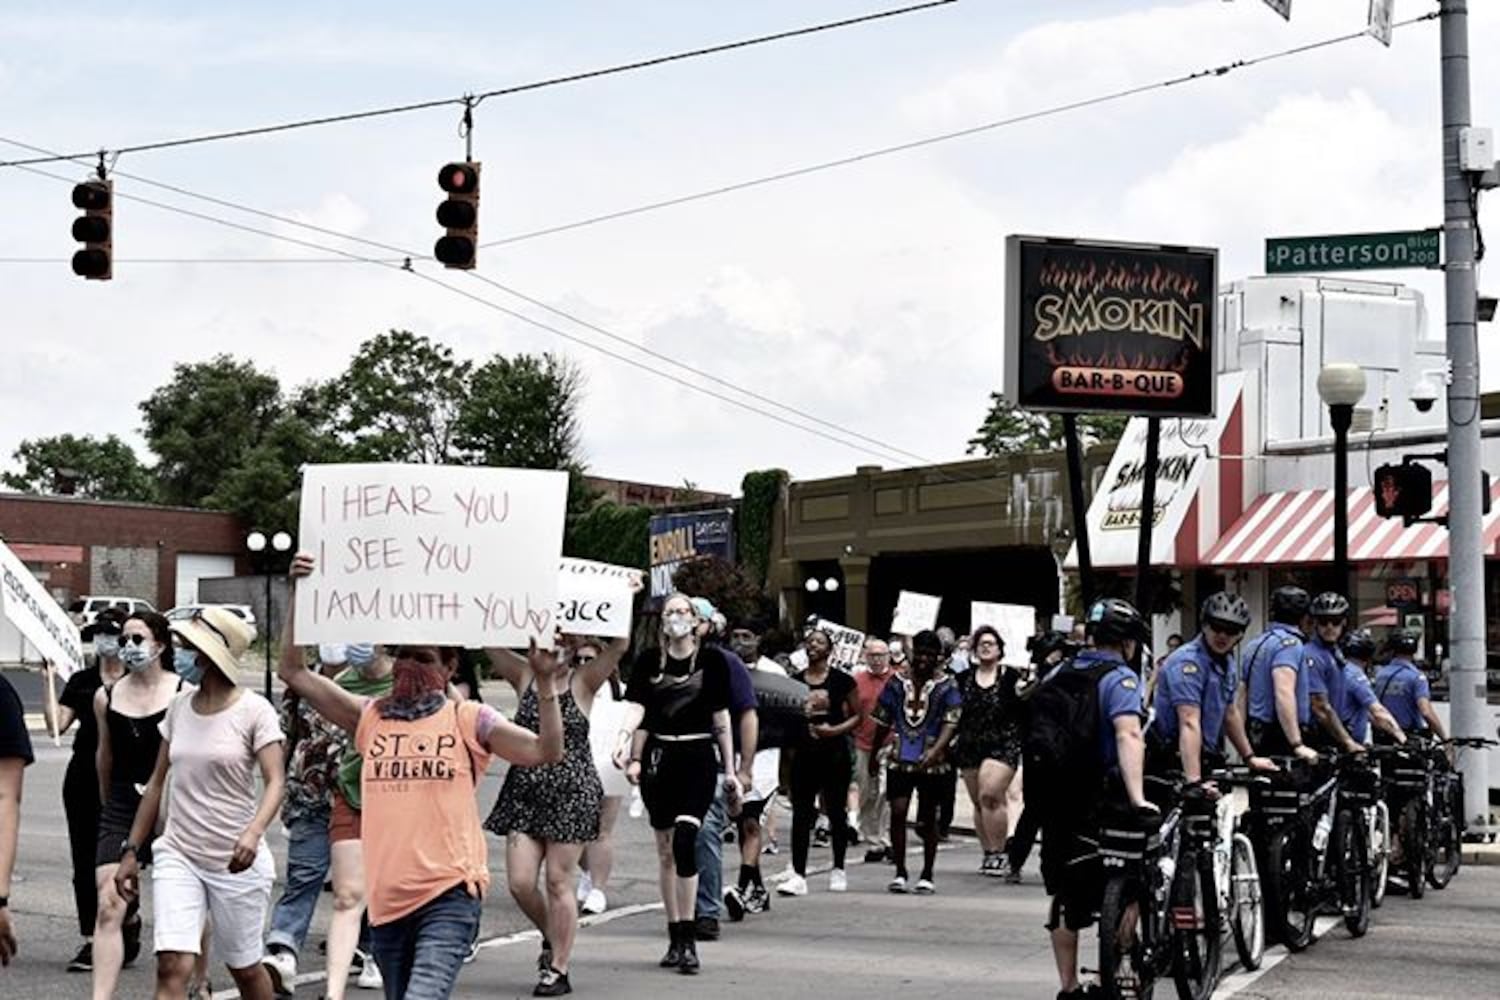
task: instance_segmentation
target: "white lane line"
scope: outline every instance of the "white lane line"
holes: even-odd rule
[[[1263,976],[1288,958],[1290,954],[1284,946],[1277,945],[1266,949],[1260,968],[1252,972],[1238,972],[1223,978],[1213,995],[1213,1000],[1227,1000],[1241,993]],[[1316,919],[1314,925],[1313,944],[1324,936],[1341,922],[1341,917],[1324,916]]]

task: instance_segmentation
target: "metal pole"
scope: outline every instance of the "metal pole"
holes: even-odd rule
[[[265,656],[264,693],[268,702],[272,697],[272,667],[271,638],[274,633],[272,627],[272,592],[270,566],[268,559],[263,566],[265,578],[265,630],[263,636]]]
[[[1441,0],[1442,157],[1445,211],[1446,346],[1453,372],[1447,391],[1449,497],[1449,581],[1451,593],[1449,628],[1451,734],[1473,738],[1488,735],[1484,636],[1485,598],[1481,513],[1481,454],[1479,372],[1476,323],[1475,226],[1471,180],[1459,166],[1459,131],[1471,124],[1467,0]],[[1465,812],[1471,827],[1488,823],[1489,774],[1485,752],[1468,752],[1462,758],[1465,787]]]
[[[1142,472],[1143,478],[1136,569],[1135,603],[1138,610],[1150,621],[1151,588],[1150,583],[1152,541],[1154,529],[1156,488],[1159,457],[1160,417],[1150,416],[1147,420],[1147,432],[1144,463]]]
[[[1335,438],[1334,461],[1334,543],[1333,566],[1334,589],[1347,597],[1354,603],[1355,595],[1351,586],[1348,547],[1348,432],[1352,423],[1353,405],[1336,404],[1329,407],[1331,423]]]
[[[1090,541],[1084,496],[1083,469],[1076,415],[1072,413],[1063,413],[1063,421],[1074,535],[1077,548],[1081,595],[1084,611],[1093,603],[1094,593]],[[1060,614],[1064,609],[1060,606]]]

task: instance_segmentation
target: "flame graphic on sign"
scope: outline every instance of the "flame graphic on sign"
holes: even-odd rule
[[[1196,277],[1154,264],[1147,268],[1139,263],[1123,264],[1114,260],[1101,269],[1093,260],[1075,267],[1051,257],[1042,266],[1038,275],[1040,284],[1075,293],[1110,291],[1123,292],[1143,292],[1150,295],[1170,294],[1185,299],[1193,299],[1199,291],[1199,282]]]
[[[1187,352],[1181,352],[1174,358],[1165,358],[1138,352],[1133,359],[1128,359],[1118,347],[1113,353],[1107,350],[1096,355],[1081,351],[1076,351],[1065,354],[1061,353],[1052,344],[1048,344],[1047,351],[1049,363],[1055,367],[1106,368],[1133,371],[1169,372],[1182,373],[1188,368]]]

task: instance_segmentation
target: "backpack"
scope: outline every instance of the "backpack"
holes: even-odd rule
[[[1075,669],[1069,660],[1039,685],[1030,699],[1030,724],[1023,746],[1024,786],[1024,809],[1033,810],[1044,825],[1092,810],[1104,780],[1104,770],[1097,744],[1100,721],[1098,689],[1099,680],[1118,666],[1109,660],[1087,670]]]

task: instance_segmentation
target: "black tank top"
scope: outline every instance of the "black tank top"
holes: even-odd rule
[[[111,784],[144,785],[149,781],[154,770],[161,742],[159,723],[164,719],[167,708],[142,718],[127,716],[115,710],[112,704],[113,685],[106,690],[107,715],[106,719],[112,759]],[[181,691],[184,682],[179,678],[176,690]]]

